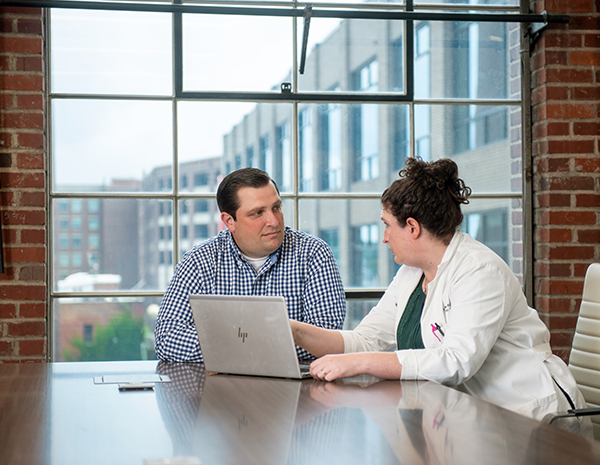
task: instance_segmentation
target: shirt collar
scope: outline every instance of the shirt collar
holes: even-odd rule
[[[227,238],[233,257],[238,267],[241,267],[245,265],[252,266],[245,258],[242,254],[235,241],[230,231],[226,229]],[[281,246],[277,250],[270,254],[262,268],[264,270],[268,269],[276,263],[279,257],[284,244],[287,230],[287,226],[284,231],[284,240]]]

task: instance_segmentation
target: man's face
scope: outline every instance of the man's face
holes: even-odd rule
[[[269,183],[266,187],[259,188],[243,187],[239,189],[237,194],[240,204],[236,214],[236,219],[227,213],[223,212],[220,217],[233,236],[240,251],[245,255],[252,258],[259,258],[267,256],[277,250],[283,242],[284,232],[284,219],[282,209],[282,201],[273,184]]]

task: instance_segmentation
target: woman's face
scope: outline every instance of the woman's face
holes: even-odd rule
[[[413,235],[412,234],[412,228],[406,225],[402,226],[398,223],[397,219],[388,211],[384,208],[381,215],[381,219],[385,227],[383,241],[387,245],[394,255],[395,262],[400,265],[404,264],[409,265],[411,255]]]

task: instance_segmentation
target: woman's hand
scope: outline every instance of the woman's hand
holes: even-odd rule
[[[357,353],[326,355],[312,362],[310,366],[310,372],[313,377],[324,381],[332,381],[336,379],[353,377],[362,374],[366,374],[385,379],[400,379],[402,368],[394,352],[386,353],[375,352],[371,353]]]

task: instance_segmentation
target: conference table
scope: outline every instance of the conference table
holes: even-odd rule
[[[362,464],[524,464],[600,464],[600,443],[588,440],[555,426],[533,420],[490,404],[454,389],[430,382],[380,380],[366,376],[328,383],[315,380],[297,380],[225,375],[206,373],[202,364],[140,361],[9,364],[0,365],[0,462],[4,465],[28,464],[82,465],[109,464],[169,465],[288,464]],[[142,382],[151,384],[145,389],[121,391],[119,386]]]

